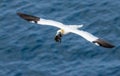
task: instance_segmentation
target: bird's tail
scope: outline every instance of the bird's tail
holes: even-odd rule
[[[77,29],[83,27],[82,23],[81,25],[70,25],[68,26],[74,29]]]
[[[37,23],[37,21],[41,20],[40,19],[39,17],[33,16],[26,14],[18,12],[17,15],[18,15],[25,20],[32,22]]]

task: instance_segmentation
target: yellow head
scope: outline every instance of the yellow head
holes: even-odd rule
[[[64,30],[62,29],[60,29],[61,33],[64,34]]]

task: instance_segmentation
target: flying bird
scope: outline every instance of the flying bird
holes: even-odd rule
[[[78,30],[78,28],[80,28],[84,25],[69,25],[69,26],[59,22],[53,20],[49,20],[34,16],[26,14],[19,12],[16,14],[18,15],[25,20],[29,22],[38,24],[43,25],[48,25],[53,26],[59,28],[60,28],[57,32],[54,39],[55,39],[56,42],[61,42],[61,40],[62,36],[69,33],[73,33],[78,35],[84,38],[90,42],[96,44],[94,45],[101,46],[107,48],[112,48],[115,46],[113,45],[108,42],[104,41],[104,40],[97,37],[93,35],[88,32],[82,30]]]

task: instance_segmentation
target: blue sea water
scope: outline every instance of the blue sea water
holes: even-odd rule
[[[0,76],[120,76],[120,21],[120,0],[1,0],[0,3]],[[116,48],[109,49],[101,47],[99,47],[87,41],[81,37],[77,35],[73,34],[69,34],[63,37],[62,42],[63,43],[57,43],[54,41],[54,37],[58,28],[54,28],[49,26],[42,26],[35,24],[31,24],[17,16],[16,12],[22,12],[24,13],[33,15],[47,19],[55,20],[61,22],[65,24],[82,24],[85,26],[81,29],[89,32],[98,37],[108,41],[116,46],[114,47]]]

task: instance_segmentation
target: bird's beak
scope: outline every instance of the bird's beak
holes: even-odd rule
[[[55,36],[55,41],[57,42],[61,42],[61,40],[62,34],[60,32],[59,34]]]

